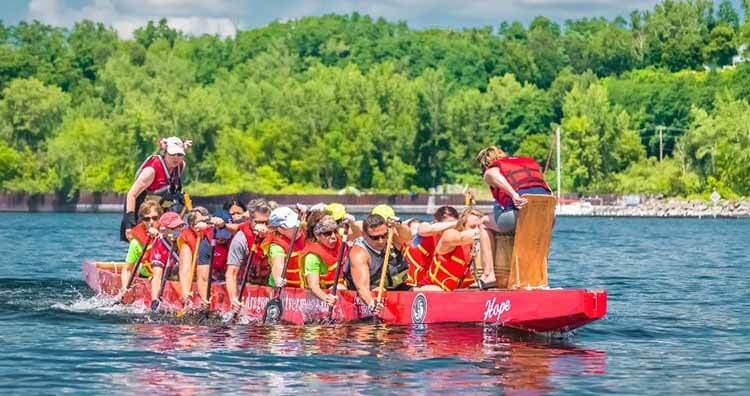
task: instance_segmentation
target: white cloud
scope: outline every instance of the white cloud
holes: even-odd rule
[[[29,5],[29,17],[52,25],[63,26],[71,26],[77,21],[87,19],[104,23],[113,27],[122,37],[131,38],[134,30],[152,20],[167,18],[170,26],[188,34],[217,34],[223,37],[233,35],[236,31],[234,23],[230,17],[205,15],[206,2],[194,0],[190,1],[166,0],[96,0],[80,8],[67,7],[63,0],[32,0]],[[217,9],[228,6],[229,2],[216,1],[212,8]]]

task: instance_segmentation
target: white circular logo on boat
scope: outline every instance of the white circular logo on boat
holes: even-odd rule
[[[423,324],[426,316],[427,310],[427,301],[425,296],[421,292],[415,296],[412,304],[411,311],[412,322],[416,324]]]

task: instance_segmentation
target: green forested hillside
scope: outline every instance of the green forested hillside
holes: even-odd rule
[[[170,28],[164,20],[139,28],[128,41],[104,25],[82,20],[69,30],[30,21],[0,28],[0,190],[25,192],[126,191],[140,162],[156,149],[157,137],[175,135],[195,141],[188,157],[188,191],[195,193],[298,192],[338,189],[348,186],[377,191],[416,191],[442,184],[480,182],[474,155],[483,145],[497,144],[507,151],[532,155],[545,164],[556,126],[563,128],[563,189],[578,192],[662,193],[669,195],[699,194],[717,187],[724,196],[750,194],[750,66],[736,50],[750,43],[750,26],[728,0],[715,4],[710,0],[668,1],[613,21],[599,18],[568,21],[561,25],[541,16],[526,25],[498,21],[497,26],[457,31],[444,29],[412,30],[407,25],[357,14],[312,17],[239,32],[235,37],[186,36]]]

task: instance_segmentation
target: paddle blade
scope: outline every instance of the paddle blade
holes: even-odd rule
[[[263,323],[278,323],[280,320],[283,313],[283,307],[281,299],[277,297],[270,300],[266,305],[263,319]]]

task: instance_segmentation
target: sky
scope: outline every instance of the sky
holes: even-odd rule
[[[602,16],[613,18],[619,15],[626,16],[634,9],[652,9],[658,0],[368,0],[280,0],[270,1],[248,0],[0,0],[0,19],[6,24],[15,24],[22,20],[39,20],[50,25],[70,27],[77,21],[89,19],[111,26],[124,38],[132,37],[133,30],[151,20],[167,18],[171,26],[186,33],[199,35],[205,33],[227,36],[234,34],[237,29],[246,29],[264,25],[275,20],[285,20],[331,13],[348,13],[357,12],[375,17],[382,17],[390,21],[406,21],[411,28],[441,27],[456,28],[490,26],[497,27],[501,21],[519,21],[527,23],[537,15],[543,15],[559,22],[583,17]],[[733,0],[736,6],[741,0]]]

